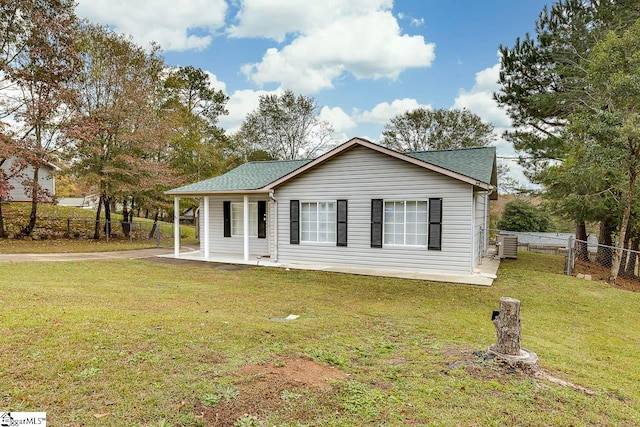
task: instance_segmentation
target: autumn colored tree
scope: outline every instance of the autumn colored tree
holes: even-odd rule
[[[157,194],[157,188],[161,183],[169,187],[173,184],[173,173],[169,166],[167,145],[172,121],[163,114],[162,103],[161,76],[164,64],[155,45],[148,52],[125,37],[100,26],[86,25],[82,28],[81,47],[83,65],[77,89],[81,95],[79,108],[75,115],[73,125],[67,130],[66,137],[71,143],[67,155],[72,162],[72,172],[99,190],[100,200],[94,232],[94,239],[100,238],[100,225],[101,207],[105,208],[106,234],[111,232],[111,209],[117,200],[127,205],[134,196],[141,194]]]
[[[39,186],[39,168],[55,158],[60,148],[59,132],[68,118],[70,110],[78,98],[72,84],[79,69],[79,60],[76,43],[78,21],[74,13],[75,3],[71,0],[25,0],[20,2],[3,1],[0,5],[0,28],[3,32],[0,41],[2,49],[0,64],[4,82],[0,90],[0,118],[12,118],[14,123],[8,131],[10,140],[15,147],[14,154],[27,161],[34,171],[27,186],[31,202],[30,222],[20,231],[24,236],[30,236],[36,224],[38,202],[49,195]]]

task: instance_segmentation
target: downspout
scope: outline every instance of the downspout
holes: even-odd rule
[[[485,208],[484,213],[484,218],[483,225],[484,227],[483,252],[485,256],[488,252],[489,228],[490,228],[489,219],[489,210],[490,196],[497,188],[493,187],[486,192]]]
[[[273,203],[273,227],[274,231],[273,234],[274,262],[278,262],[278,209],[277,200],[274,194],[273,188],[269,193],[270,198]]]

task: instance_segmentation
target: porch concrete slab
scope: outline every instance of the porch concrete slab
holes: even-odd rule
[[[280,263],[271,261],[268,257],[263,257],[252,255],[245,261],[241,255],[215,253],[211,253],[205,258],[203,253],[199,251],[180,253],[179,259],[219,263],[273,267],[317,271],[326,271],[350,274],[384,277],[392,277],[408,279],[486,286],[491,286],[497,275],[496,275],[499,265],[499,261],[491,257],[482,258],[481,264],[478,265],[472,274],[444,274],[428,272],[416,272],[400,270],[338,266],[314,264],[290,263]],[[166,254],[157,256],[171,258],[175,258],[174,254]]]

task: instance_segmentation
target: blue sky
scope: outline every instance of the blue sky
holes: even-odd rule
[[[255,109],[261,94],[291,89],[295,92],[314,97],[321,110],[321,117],[331,122],[335,130],[334,138],[340,143],[356,135],[377,141],[386,122],[395,115],[420,106],[435,108],[468,108],[496,127],[498,156],[513,156],[513,148],[498,136],[511,125],[509,119],[491,98],[499,71],[498,48],[500,44],[512,45],[517,37],[533,31],[535,20],[545,5],[551,5],[551,1],[531,0],[195,0],[79,0],[78,15],[131,35],[137,43],[146,46],[153,40],[162,46],[167,63],[179,66],[192,65],[208,72],[215,87],[223,90],[231,97],[228,107],[230,114],[220,122],[230,133],[237,129],[247,113]],[[524,180],[518,166],[507,160],[511,164],[514,177]]]

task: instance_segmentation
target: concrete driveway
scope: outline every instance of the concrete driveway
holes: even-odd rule
[[[146,258],[173,253],[173,248],[153,248],[145,249],[124,251],[102,252],[78,253],[53,253],[31,254],[0,254],[0,262],[21,262],[72,261],[100,260],[109,259],[137,259]],[[192,250],[190,247],[188,250]]]

